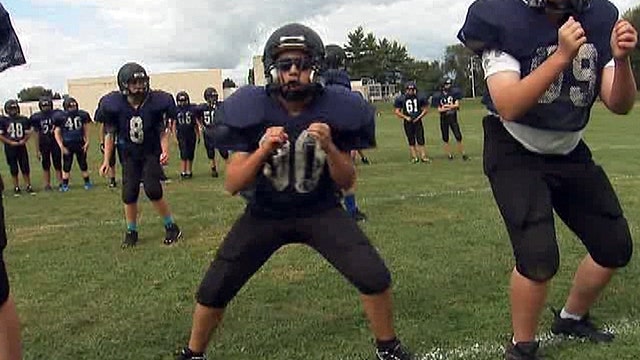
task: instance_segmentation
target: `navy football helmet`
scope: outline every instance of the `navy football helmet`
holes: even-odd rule
[[[52,99],[46,96],[42,96],[44,97],[40,97],[39,100],[38,104],[40,111],[47,112],[45,111],[49,111],[53,109],[53,104]]]
[[[218,93],[216,89],[212,87],[209,87],[205,89],[203,96],[205,100],[208,104],[215,104],[218,100]]]
[[[72,97],[67,97],[63,102],[63,109],[66,111],[71,111],[69,112],[77,111],[78,109],[78,104],[76,100]]]
[[[190,99],[188,93],[185,92],[185,91],[181,91],[177,93],[176,97],[176,101],[178,106],[186,106],[190,104]]]
[[[11,100],[6,101],[4,105],[4,110],[7,115],[12,116],[16,116],[20,114],[20,109],[18,101],[14,99],[9,99]]]
[[[149,77],[145,69],[140,65],[136,63],[131,62],[126,64],[121,67],[118,73],[117,78],[118,86],[121,92],[125,95],[129,95],[129,91],[128,87],[129,83],[135,80],[142,79],[145,83],[144,93],[146,94],[149,90]]]
[[[347,58],[346,53],[339,45],[330,44],[325,47],[325,65],[326,69],[335,69],[346,70],[346,62]]]

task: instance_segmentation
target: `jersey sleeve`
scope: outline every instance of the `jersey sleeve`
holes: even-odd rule
[[[52,118],[54,127],[58,127],[60,128],[64,126],[64,123],[66,119],[64,113],[62,112],[56,112],[58,113],[53,114]]]
[[[404,108],[403,97],[401,96],[397,97],[396,98],[394,101],[394,108],[398,109],[402,109]]]
[[[509,54],[499,50],[494,49],[492,50],[485,50],[482,54],[482,64],[485,75],[485,79],[487,79],[494,74],[502,72],[515,72],[521,75],[521,67],[519,61]]]
[[[469,7],[467,15],[462,27],[459,31],[457,37],[465,46],[480,56],[485,50],[500,49],[500,28],[498,25],[498,19],[501,15],[499,5],[497,1],[485,0],[477,0]]]
[[[34,131],[40,132],[40,123],[39,116],[35,114],[33,114],[29,119],[30,126],[31,126]]]

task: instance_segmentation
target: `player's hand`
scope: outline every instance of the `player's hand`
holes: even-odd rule
[[[84,144],[83,147],[83,152],[86,153],[87,153],[89,147],[89,143],[88,142]]]
[[[314,138],[319,144],[322,149],[327,152],[329,148],[332,143],[331,130],[329,126],[325,123],[312,123],[307,130],[310,136]]]
[[[16,147],[21,145],[20,142],[16,141],[14,141],[12,140],[9,144],[12,146]]]
[[[105,146],[105,144],[104,143],[100,143],[99,149],[100,149],[101,154],[104,154]]]
[[[626,20],[618,20],[613,29],[611,37],[611,44],[612,54],[614,59],[623,60],[629,56],[637,45],[638,37],[638,33],[631,23]]]
[[[167,152],[162,152],[160,156],[160,163],[162,166],[166,166],[168,164],[169,158],[169,153]]]
[[[63,151],[61,152],[65,155],[69,155],[70,154],[69,150],[65,147],[63,146],[61,150]]]
[[[565,61],[572,61],[577,54],[579,49],[587,40],[584,30],[579,22],[578,22],[571,16],[560,28],[558,31],[558,48],[557,52]]]
[[[107,161],[103,162],[99,169],[99,172],[102,177],[106,177],[108,173],[110,168],[109,163],[110,162]]]
[[[266,149],[270,152],[275,150],[279,147],[283,145],[288,139],[288,135],[285,131],[284,127],[271,127],[267,128],[265,134],[260,142],[260,147],[264,147]]]

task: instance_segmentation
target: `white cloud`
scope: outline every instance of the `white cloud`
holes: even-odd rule
[[[0,75],[0,95],[4,98],[14,95],[20,88],[33,85],[44,85],[62,92],[68,78],[114,74],[122,63],[132,60],[141,62],[152,72],[192,68],[218,68],[229,69],[226,74],[243,83],[252,56],[261,52],[264,41],[274,28],[286,22],[294,21],[306,23],[316,29],[327,43],[344,43],[348,32],[361,24],[367,31],[405,43],[413,57],[434,59],[441,57],[445,46],[457,42],[456,33],[472,0],[409,0],[393,1],[371,0],[302,0],[294,1],[217,0],[211,1],[191,0],[57,0],[32,0],[34,15],[38,13],[38,5],[88,9],[80,19],[41,19],[12,17],[27,57],[28,65],[10,70]],[[615,4],[623,11],[636,4],[638,0],[614,0]],[[79,23],[71,31],[68,27],[69,22]]]

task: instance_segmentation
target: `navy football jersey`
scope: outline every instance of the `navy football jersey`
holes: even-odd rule
[[[434,95],[434,99],[433,100],[434,104],[438,107],[448,105],[453,105],[457,101],[462,100],[462,94],[454,89],[451,91],[442,91]],[[448,115],[456,113],[458,111],[455,109],[449,110],[444,113]]]
[[[221,102],[217,102],[213,107],[207,103],[201,104],[199,108],[200,118],[203,125],[206,129],[214,128],[217,122],[217,117],[219,113],[218,109],[219,110],[222,104]]]
[[[59,112],[59,110],[50,110],[52,111],[44,112],[40,111],[33,114],[30,118],[31,125],[33,129],[39,133],[39,138],[53,138],[54,134],[54,120],[55,114]]]
[[[423,97],[419,96],[414,96],[400,95],[395,99],[394,104],[394,108],[401,109],[403,114],[413,119],[417,118],[421,114],[424,107],[428,105],[427,99]]]
[[[86,111],[80,110],[71,112],[67,111],[59,111],[54,114],[54,126],[61,129],[62,138],[64,143],[75,143],[84,141],[84,125],[91,122],[91,117]]]
[[[539,100],[538,104],[516,121],[535,128],[563,131],[577,131],[585,127],[589,120],[591,107],[599,94],[602,70],[612,58],[610,43],[611,32],[618,18],[618,9],[607,0],[591,0],[591,7],[576,18],[581,24],[586,33],[587,43],[583,45],[572,63],[556,80]],[[488,51],[504,52],[515,58],[520,63],[521,77],[525,77],[531,73],[556,51],[558,42],[558,34],[559,25],[553,24],[543,12],[533,10],[520,0],[476,0],[470,7],[464,24],[458,35],[459,40],[478,54]],[[489,97],[486,101],[490,110],[494,110]]]
[[[172,95],[163,91],[152,90],[142,104],[136,109],[129,104],[126,97],[122,93],[115,91],[103,96],[100,101],[98,110],[96,110],[97,120],[115,129],[121,146],[131,154],[143,155],[148,154],[161,154],[161,136],[166,127],[167,120],[176,119],[176,105]]]
[[[326,86],[335,85],[342,86],[351,89],[351,82],[348,73],[344,70],[329,69],[324,72],[323,76]]]
[[[178,137],[190,136],[194,136],[196,131],[197,121],[200,117],[200,108],[195,105],[189,105],[184,107],[177,107],[177,111],[175,119],[175,124]]]
[[[27,117],[19,115],[14,117],[10,117],[4,116],[0,117],[0,134],[9,139],[15,141],[21,141],[25,139],[28,133],[32,130],[31,123]]]
[[[290,140],[273,153],[256,177],[249,200],[249,210],[260,216],[304,216],[333,207],[338,206],[340,197],[339,190],[329,173],[326,161],[326,154],[306,130],[311,123],[322,122],[330,126],[334,144],[342,151],[370,147],[374,141],[370,129],[374,119],[367,102],[357,95],[342,87],[328,87],[313,100],[302,113],[292,118],[276,99],[269,96],[263,87],[247,86],[238,90],[223,103],[221,121],[226,137],[219,142],[222,149],[234,151],[251,152],[257,149],[260,141],[268,127],[283,126]]]

